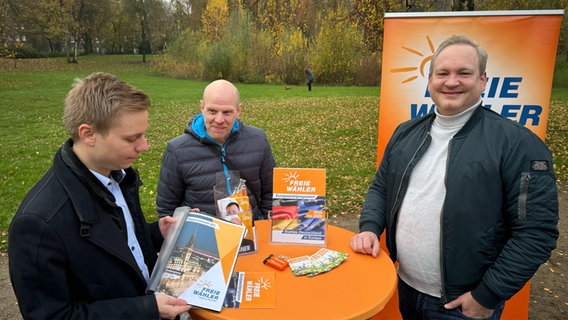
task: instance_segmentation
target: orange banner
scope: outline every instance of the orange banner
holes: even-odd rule
[[[489,56],[487,68],[488,80],[486,90],[483,94],[483,104],[504,116],[525,125],[544,140],[546,132],[553,74],[563,10],[538,10],[532,11],[445,12],[441,13],[386,13],[384,21],[384,39],[378,132],[377,165],[380,161],[387,143],[396,126],[404,121],[433,112],[434,106],[427,89],[429,63],[436,48],[443,40],[453,35],[463,34],[473,39],[487,51]]]

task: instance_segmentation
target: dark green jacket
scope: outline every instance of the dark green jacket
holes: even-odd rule
[[[501,300],[507,300],[523,287],[555,248],[558,235],[558,198],[551,154],[544,143],[528,129],[479,105],[465,125],[450,141],[445,181],[446,193],[442,209],[441,242],[442,301],[447,302],[470,290],[474,298],[485,307],[492,308]],[[394,132],[385,150],[384,157],[368,191],[360,218],[360,231],[373,231],[379,236],[386,228],[387,244],[392,260],[396,261],[397,255],[395,239],[398,213],[413,169],[430,144],[429,130],[435,117],[434,113],[402,123]]]

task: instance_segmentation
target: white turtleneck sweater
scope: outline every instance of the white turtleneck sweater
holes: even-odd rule
[[[396,236],[397,258],[399,265],[398,274],[402,280],[420,292],[437,297],[441,296],[440,240],[441,212],[446,193],[444,181],[445,180],[448,149],[449,142],[470,118],[478,103],[459,114],[452,116],[443,116],[436,111],[436,116],[430,129],[431,143],[427,150],[414,169],[410,177],[408,189],[403,200],[399,213]]]

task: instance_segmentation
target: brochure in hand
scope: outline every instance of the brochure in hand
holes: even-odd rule
[[[217,311],[221,311],[238,253],[245,231],[245,227],[204,213],[192,212],[189,207],[180,207],[175,210],[173,217],[177,220],[175,224],[171,226],[165,239],[148,285],[148,291],[157,292],[184,299],[190,305]]]
[[[271,242],[284,244],[325,245],[327,232],[326,201],[326,169],[294,168],[274,168],[273,188],[273,207],[270,215],[271,229]]]

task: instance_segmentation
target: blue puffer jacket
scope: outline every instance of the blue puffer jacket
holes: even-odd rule
[[[236,121],[229,137],[224,145],[220,145],[206,134],[203,114],[199,114],[193,118],[185,129],[184,133],[168,142],[163,158],[157,190],[157,210],[160,217],[173,214],[176,207],[183,206],[197,208],[206,213],[215,214],[215,208],[213,187],[217,184],[217,173],[227,174],[227,167],[210,147],[219,148],[220,152],[234,164],[240,173],[240,177],[247,181],[249,200],[253,209],[254,219],[265,219],[272,207],[273,169],[276,165],[266,134],[262,129],[244,124],[241,120]]]
[[[479,105],[470,119],[450,142],[445,181],[446,189],[441,221],[441,241],[442,301],[447,302],[470,290],[474,298],[487,308],[492,308],[501,300],[507,300],[523,287],[555,248],[558,235],[558,198],[551,154],[543,142],[528,129]],[[392,259],[396,262],[397,254],[395,241],[398,212],[406,192],[411,172],[430,144],[429,132],[435,113],[405,122],[397,128],[387,146],[381,163],[367,194],[360,218],[360,231],[374,231],[378,236],[386,228],[387,244]]]

